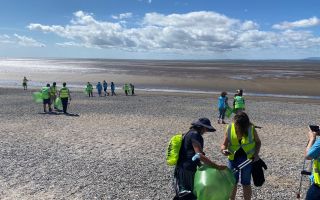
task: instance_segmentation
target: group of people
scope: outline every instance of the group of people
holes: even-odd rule
[[[71,101],[71,97],[69,89],[66,87],[66,83],[65,82],[62,84],[62,88],[58,90],[57,85],[56,87],[56,82],[53,82],[52,86],[51,87],[49,83],[45,85],[47,86],[41,88],[41,92],[43,101],[43,108],[45,113],[50,112],[52,112],[52,104],[54,105],[54,109],[57,110],[59,110],[58,109],[55,104],[56,101],[58,97],[61,99],[61,102],[64,114],[68,114],[67,111],[67,109],[69,101]],[[48,106],[48,111],[47,109]]]
[[[102,91],[103,89],[104,93],[104,96],[109,96],[110,94],[108,91],[108,83],[104,80],[102,83],[100,82],[97,83],[96,87],[99,97],[101,97],[103,96]],[[123,89],[125,93],[126,96],[130,95],[128,94],[134,95],[134,85],[130,83],[131,84],[125,83],[123,87]],[[89,82],[87,82],[86,88],[85,90],[89,97],[93,97],[93,85]],[[116,88],[114,82],[111,82],[110,85],[111,96],[116,96],[115,90]]]
[[[221,153],[228,158],[228,166],[214,162],[207,157],[203,151],[204,143],[203,134],[207,132],[215,132],[216,130],[211,124],[210,120],[207,118],[201,118],[191,123],[191,126],[189,130],[184,136],[179,155],[179,159],[174,172],[175,182],[175,188],[176,194],[174,199],[195,200],[196,198],[193,193],[193,186],[195,174],[198,166],[202,163],[217,169],[222,170],[226,168],[235,169],[240,164],[249,159],[254,162],[259,160],[259,155],[261,144],[260,140],[254,125],[250,121],[248,116],[245,112],[239,111],[235,115],[232,123],[227,126],[223,141],[221,145]],[[243,194],[245,200],[251,199],[252,194],[251,183],[251,175],[252,163],[250,163],[234,174],[237,183],[239,180],[239,174],[241,174],[240,181],[243,187]],[[237,185],[233,189],[230,199],[234,200],[237,192]],[[196,154],[199,159],[192,159]]]
[[[226,124],[225,120],[224,122],[226,112],[228,108],[230,108],[229,104],[228,106],[228,101],[227,92],[223,91],[219,97],[218,100],[218,108],[219,112],[218,119],[218,124]],[[245,110],[245,101],[243,95],[243,89],[238,89],[236,92],[236,94],[234,96],[232,109],[234,113],[237,113]]]

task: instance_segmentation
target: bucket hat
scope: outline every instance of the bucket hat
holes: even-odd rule
[[[192,122],[191,125],[200,126],[204,127],[208,129],[208,132],[214,132],[217,130],[213,127],[212,126],[210,120],[207,118],[199,118],[199,119]]]

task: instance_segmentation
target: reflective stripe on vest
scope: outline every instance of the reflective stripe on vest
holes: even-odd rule
[[[313,168],[314,184],[317,184],[315,185],[320,186],[320,172],[319,174],[320,170],[320,165],[319,161],[320,163],[319,157],[317,160],[316,158],[313,162]]]
[[[60,98],[68,98],[69,96],[68,91],[70,90],[68,88],[64,87],[60,89]]]
[[[249,127],[247,136],[243,136],[241,140],[241,144],[239,144],[239,143],[235,129],[234,123],[230,124],[232,125],[228,125],[227,131],[229,144],[228,147],[228,149],[231,153],[232,154],[228,156],[229,160],[234,160],[234,156],[237,150],[239,150],[241,147],[247,155],[247,158],[250,159],[252,158],[255,152],[255,148],[254,131],[254,126],[252,125]]]
[[[235,98],[234,96],[235,102],[235,109],[241,109],[245,108],[244,98],[241,96],[236,96]]]
[[[43,100],[44,99],[49,99],[50,95],[49,97],[49,87],[43,87],[41,90]]]

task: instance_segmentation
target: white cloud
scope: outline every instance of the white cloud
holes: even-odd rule
[[[35,40],[35,39],[25,36],[21,36],[17,34],[14,34],[11,38],[11,36],[4,34],[6,35],[0,35],[0,44],[15,44],[23,46],[34,47],[45,47],[46,45]]]
[[[74,13],[74,18],[66,25],[44,25],[36,23],[32,23],[27,27],[31,30],[35,30],[54,33],[63,38],[70,41],[66,43],[59,43],[56,45],[65,46],[78,46],[94,48],[113,48],[131,51],[151,51],[174,52],[190,53],[195,52],[219,52],[245,49],[268,48],[278,47],[305,48],[319,45],[320,38],[313,35],[312,32],[292,31],[275,32],[260,30],[259,24],[249,20],[243,21],[236,19],[214,12],[199,11],[182,14],[173,14],[167,15],[156,13],[146,13],[141,22],[135,22],[135,24],[141,24],[137,27],[126,28],[125,22],[117,22],[99,21],[94,18],[93,14],[86,13],[82,11],[78,11]],[[131,17],[132,13],[125,13],[115,17],[117,19]]]
[[[132,13],[128,12],[129,13],[123,13],[119,14],[119,16],[112,15],[113,20],[114,19],[118,19],[116,20],[120,19],[119,20],[130,18],[132,17]]]
[[[14,34],[14,36],[15,36],[17,40],[17,44],[21,45],[22,46],[37,47],[45,47],[46,45],[37,41],[34,39],[29,37],[23,36],[17,35],[19,34]]]
[[[279,24],[276,24],[272,26],[275,29],[283,30],[287,29],[300,28],[304,28],[309,27],[316,26],[320,25],[320,19],[316,17],[311,17],[313,18],[298,20],[300,21],[288,22],[286,21]]]

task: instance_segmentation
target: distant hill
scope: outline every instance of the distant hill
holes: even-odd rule
[[[318,61],[320,61],[320,57],[310,57],[303,59],[304,60]]]

